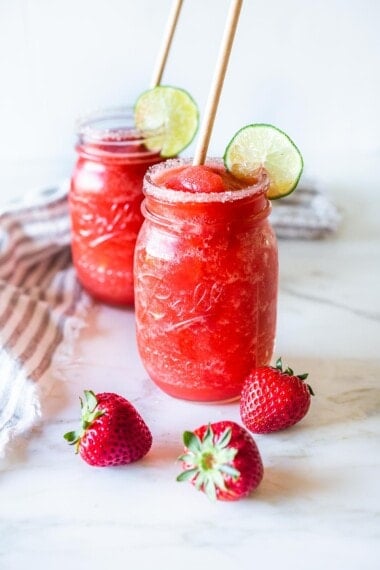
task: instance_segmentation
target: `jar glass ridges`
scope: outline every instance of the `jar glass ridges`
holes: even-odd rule
[[[167,189],[157,183],[164,172],[182,165],[184,161],[174,160],[148,170],[144,183],[145,199],[143,206],[145,220],[137,241],[135,257],[135,302],[138,346],[142,360],[151,378],[166,392],[177,397],[201,401],[220,401],[233,399],[239,396],[243,379],[252,367],[269,363],[273,349],[276,319],[278,268],[276,239],[268,220],[271,205],[264,194],[269,181],[264,172],[253,186],[216,194],[195,194]],[[217,168],[222,168],[221,163],[215,160],[211,162]]]
[[[116,108],[93,113],[81,119],[77,126],[77,159],[72,178],[69,200],[72,228],[72,254],[78,277],[85,288],[96,298],[109,303],[127,305],[133,303],[133,254],[137,235],[143,220],[141,212],[142,190],[142,181],[147,168],[161,160],[158,153],[149,151],[144,145],[144,140],[134,127],[133,114],[131,108]]]

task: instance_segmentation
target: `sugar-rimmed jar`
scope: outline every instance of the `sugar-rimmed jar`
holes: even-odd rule
[[[72,231],[72,255],[78,278],[84,287],[93,297],[108,303],[122,305],[132,305],[134,300],[133,285],[133,255],[137,235],[143,221],[141,210],[143,177],[148,167],[162,160],[159,153],[150,151],[144,146],[144,137],[135,129],[132,107],[108,109],[94,112],[80,119],[77,125],[77,159],[72,176],[69,202]]]
[[[145,199],[142,206],[145,219],[136,243],[134,272],[135,276],[135,305],[138,348],[144,365],[151,379],[167,393],[175,397],[197,401],[229,401],[239,396],[245,375],[255,366],[268,364],[272,355],[275,335],[278,279],[278,260],[276,239],[268,219],[271,207],[266,195],[269,183],[266,173],[262,170],[253,184],[215,193],[178,191],[167,188],[163,182],[169,173],[191,162],[177,158],[155,166],[148,170],[144,180]],[[224,172],[221,160],[211,159],[208,164],[217,171]]]

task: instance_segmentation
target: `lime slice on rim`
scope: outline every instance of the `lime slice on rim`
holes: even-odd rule
[[[289,194],[296,188],[303,169],[303,158],[297,147],[287,134],[272,125],[259,123],[245,126],[237,132],[228,145],[224,155],[224,162],[226,169],[239,179],[248,180],[253,178],[256,171],[262,167],[267,171],[270,181],[270,185],[267,195],[269,199],[279,199]]]
[[[192,141],[198,128],[199,120],[199,114],[197,106],[194,100],[185,90],[169,86],[157,86],[141,94],[134,107],[135,122],[136,128],[144,134],[145,144],[149,150],[156,150],[164,157],[173,157],[186,148]]]

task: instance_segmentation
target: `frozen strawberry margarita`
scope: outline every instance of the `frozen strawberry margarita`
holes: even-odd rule
[[[141,135],[134,129],[132,112],[127,109],[115,110],[92,116],[82,122],[78,131],[77,159],[72,178],[69,199],[72,229],[72,255],[78,278],[87,291],[99,300],[112,304],[133,305],[133,255],[137,234],[143,221],[141,210],[143,177],[148,167],[161,160],[159,153],[147,150]]]
[[[212,160],[204,166],[192,166],[184,160],[172,160],[152,167],[145,176],[143,212],[145,219],[136,244],[135,259],[135,301],[138,346],[143,363],[152,380],[168,394],[180,398],[198,401],[223,401],[239,397],[243,380],[252,367],[269,363],[273,350],[276,320],[278,268],[276,239],[268,221],[270,203],[265,195],[270,181],[263,169],[249,183],[239,180],[226,171],[220,160]]]

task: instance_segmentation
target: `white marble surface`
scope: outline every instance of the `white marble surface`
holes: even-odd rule
[[[380,448],[379,444],[380,234],[379,157],[343,157],[328,168],[322,178],[345,215],[339,234],[327,240],[314,242],[280,241],[280,286],[278,332],[276,353],[299,372],[309,371],[315,394],[309,414],[297,427],[274,435],[256,437],[266,469],[262,485],[249,499],[234,503],[211,503],[188,484],[174,481],[179,468],[176,458],[181,451],[181,432],[205,422],[229,418],[239,421],[237,404],[209,405],[177,401],[160,392],[147,378],[136,352],[133,312],[98,305],[91,311],[71,362],[66,369],[67,382],[57,382],[44,406],[44,422],[10,450],[0,472],[0,569],[5,570],[34,569],[173,568],[254,568],[279,569],[374,570],[380,568],[379,517],[380,494],[379,481]],[[84,387],[100,391],[117,391],[134,402],[152,429],[154,440],[151,452],[141,462],[121,468],[95,469],[82,462],[63,441],[62,434],[77,424],[78,398]]]

